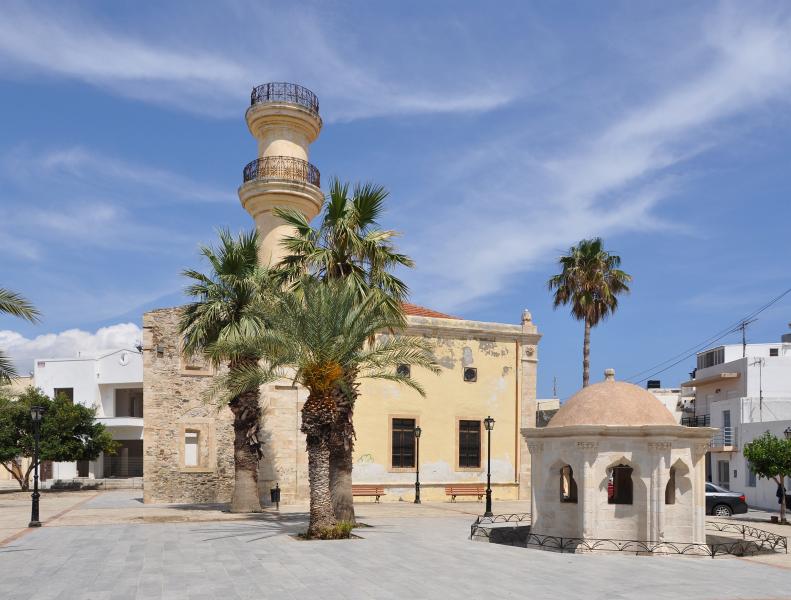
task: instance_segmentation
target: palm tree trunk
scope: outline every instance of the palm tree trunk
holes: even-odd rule
[[[308,531],[308,537],[320,536],[323,530],[334,526],[336,522],[331,501],[329,469],[330,457],[330,448],[328,436],[309,435],[307,444],[308,456],[308,469],[310,488],[310,521]]]
[[[589,320],[585,319],[584,339],[583,346],[583,387],[587,387],[589,385],[590,375],[590,336],[591,328]]]
[[[230,512],[235,513],[253,513],[262,511],[258,487],[258,465],[262,455],[259,435],[261,413],[258,390],[242,394],[231,401],[229,405],[234,415],[234,448],[235,480],[231,503]]]
[[[358,392],[358,385],[355,371],[349,371],[344,375],[345,383],[344,389],[337,387],[334,391],[337,410],[330,443],[330,486],[333,508],[335,516],[338,521],[345,521],[356,524],[353,500],[352,480],[353,462],[353,446],[355,434],[353,424],[353,411]]]
[[[344,521],[356,524],[352,488],[352,479],[353,463],[352,454],[353,450],[351,446],[333,444],[330,453],[330,486],[333,509],[335,517],[338,521]]]

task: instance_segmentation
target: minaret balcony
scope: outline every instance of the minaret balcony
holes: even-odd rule
[[[246,165],[243,171],[243,182],[267,180],[282,180],[307,183],[320,189],[320,172],[315,166],[305,160],[288,156],[265,156],[252,161]]]
[[[251,97],[251,106],[267,103],[287,103],[296,104],[301,106],[317,116],[319,115],[319,102],[317,97],[313,92],[306,88],[297,84],[282,82],[270,82],[256,87],[252,90]]]

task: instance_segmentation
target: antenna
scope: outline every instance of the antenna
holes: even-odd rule
[[[747,326],[758,320],[754,318],[748,320],[744,320],[732,331],[741,330],[742,334],[743,358],[746,357],[746,332]]]

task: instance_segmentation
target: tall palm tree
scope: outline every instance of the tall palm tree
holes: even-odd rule
[[[255,335],[265,324],[259,313],[251,309],[267,291],[268,274],[258,267],[257,256],[259,239],[256,231],[242,232],[236,238],[227,230],[219,230],[219,247],[201,246],[200,252],[209,262],[211,270],[206,274],[190,269],[183,271],[183,275],[193,281],[185,290],[186,294],[197,299],[184,307],[180,320],[180,331],[184,340],[184,352],[189,355],[205,353],[210,344],[221,341],[233,341]],[[258,488],[258,467],[262,454],[262,443],[259,435],[261,414],[259,389],[250,389],[227,400],[233,414],[235,479],[230,512],[261,512],[261,506]],[[257,364],[261,357],[253,352],[229,356],[213,354],[209,357],[216,366],[226,363],[231,372]]]
[[[400,323],[381,307],[385,300],[370,294],[361,301],[354,286],[344,281],[323,282],[304,276],[298,293],[293,291],[279,292],[277,301],[261,303],[262,318],[271,325],[256,335],[240,341],[220,341],[209,348],[218,356],[234,356],[255,353],[263,357],[262,364],[249,364],[220,378],[214,388],[232,397],[256,389],[264,383],[288,376],[308,390],[308,397],[303,407],[301,430],[306,436],[310,489],[310,514],[309,537],[320,537],[337,522],[330,493],[330,444],[340,397],[345,391],[345,373],[354,373],[357,377],[383,379],[406,385],[424,395],[423,389],[414,379],[397,374],[397,364],[412,364],[438,373],[431,346],[425,340],[396,335],[376,336],[379,331],[400,328]]]
[[[570,304],[572,316],[584,322],[583,365],[583,388],[589,384],[590,372],[590,330],[615,311],[618,306],[618,295],[629,292],[628,282],[633,279],[630,275],[619,269],[621,258],[603,249],[601,238],[582,239],[577,245],[570,248],[567,254],[557,259],[562,271],[548,280],[547,285],[549,290],[554,292],[553,307]]]
[[[306,272],[323,281],[345,280],[354,287],[360,302],[372,294],[382,300],[382,309],[389,312],[391,320],[400,326],[405,324],[402,303],[408,295],[408,286],[391,271],[398,267],[413,267],[414,263],[408,256],[397,252],[392,240],[398,235],[394,231],[380,229],[379,222],[388,193],[384,187],[369,183],[357,184],[353,188],[335,178],[331,183],[328,198],[318,227],[312,227],[303,214],[292,209],[276,209],[274,213],[294,228],[295,233],[282,241],[287,254],[278,266],[281,280],[298,285]],[[354,436],[353,412],[358,393],[358,385],[354,372],[344,374],[344,393],[339,396],[339,403],[331,443],[331,487],[334,507],[337,519],[351,522],[355,522],[352,487],[353,451]]]
[[[38,310],[26,299],[15,292],[4,288],[0,288],[0,312],[21,318],[33,323],[38,321],[40,314]],[[16,377],[17,373],[10,358],[0,351],[0,383],[6,383],[10,382],[11,378]]]
[[[346,279],[352,283],[361,299],[372,292],[383,297],[385,307],[392,309],[395,315],[401,315],[401,303],[408,296],[408,286],[391,271],[400,266],[413,267],[414,263],[409,257],[396,251],[392,240],[399,235],[395,231],[380,229],[378,221],[382,214],[388,193],[384,187],[370,183],[357,184],[350,191],[350,185],[335,178],[330,185],[330,191],[318,227],[313,228],[302,213],[293,209],[277,208],[274,213],[294,228],[295,233],[284,238],[281,242],[287,253],[277,268],[284,280],[298,284],[306,271],[321,280]]]

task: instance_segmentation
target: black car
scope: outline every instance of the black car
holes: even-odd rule
[[[745,495],[727,490],[710,482],[706,482],[706,514],[721,517],[727,517],[736,514],[746,513],[748,509]]]

